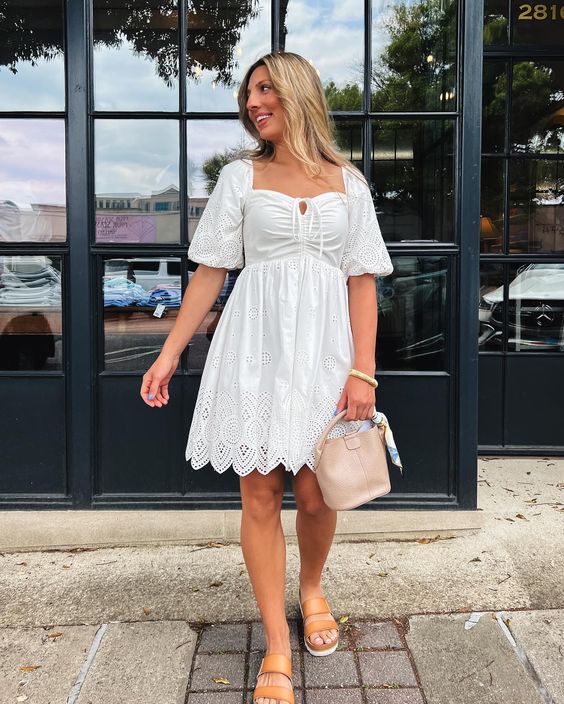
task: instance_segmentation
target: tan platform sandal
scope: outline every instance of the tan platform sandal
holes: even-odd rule
[[[274,686],[259,686],[257,685],[253,693],[253,704],[260,698],[274,699],[289,704],[295,704],[294,694],[292,688],[292,665],[291,660],[287,655],[281,654],[270,654],[263,658],[259,672],[257,676],[257,681],[261,674],[274,673],[282,674],[288,678],[290,687]]]
[[[315,644],[310,642],[309,637],[314,633],[318,633],[324,630],[339,630],[338,625],[333,617],[328,618],[310,619],[315,616],[330,613],[331,611],[326,600],[322,597],[315,597],[302,602],[300,597],[300,608],[304,624],[304,644],[311,655],[316,656],[324,656],[329,655],[335,652],[339,644],[339,636],[334,643],[326,644]],[[309,620],[306,625],[307,618]]]

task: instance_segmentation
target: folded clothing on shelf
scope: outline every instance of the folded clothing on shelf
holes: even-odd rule
[[[61,306],[61,273],[50,265],[46,265],[31,271],[19,271],[5,267],[0,276],[0,306],[20,306],[24,307]]]

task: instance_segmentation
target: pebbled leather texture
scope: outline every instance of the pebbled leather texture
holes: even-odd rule
[[[373,499],[389,493],[391,488],[386,452],[385,427],[381,425],[376,425],[368,431],[351,433],[341,437],[329,439],[327,437],[332,427],[348,412],[344,410],[328,423],[315,448],[316,474],[326,505],[333,510],[347,510],[355,508]]]

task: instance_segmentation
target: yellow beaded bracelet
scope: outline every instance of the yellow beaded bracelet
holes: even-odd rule
[[[378,381],[374,378],[358,370],[352,368],[348,370],[350,376],[354,376],[365,381],[370,384],[374,388],[378,388]]]

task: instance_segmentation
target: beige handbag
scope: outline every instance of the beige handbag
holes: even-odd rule
[[[332,429],[347,413],[346,408],[329,422],[315,447],[315,471],[326,505],[333,510],[347,510],[352,509],[390,492],[391,488],[386,455],[386,445],[392,461],[402,471],[401,461],[386,417],[381,413],[375,411],[372,421],[375,427],[363,432],[352,432],[340,437],[328,439],[328,435]]]

